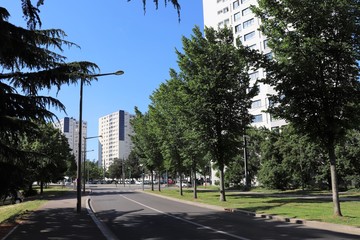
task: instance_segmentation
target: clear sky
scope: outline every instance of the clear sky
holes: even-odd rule
[[[98,118],[122,109],[133,114],[135,105],[143,112],[147,111],[150,102],[149,97],[159,86],[159,84],[169,79],[169,68],[177,69],[175,48],[182,50],[181,36],[190,37],[195,24],[203,30],[202,0],[179,0],[181,7],[181,21],[179,22],[176,10],[170,3],[166,8],[163,0],[159,0],[159,7],[157,11],[152,0],[147,0],[146,13],[144,14],[142,0],[102,0],[63,0],[59,1],[45,0],[45,4],[40,7],[40,15],[42,22],[42,29],[58,28],[64,30],[67,35],[66,39],[79,45],[80,49],[74,47],[63,52],[68,61],[90,61],[95,63],[100,67],[101,73],[114,72],[121,69],[126,73],[121,76],[112,76],[100,77],[98,82],[93,82],[91,86],[84,86],[83,101],[83,120],[88,123],[87,137],[98,136]],[[62,86],[57,98],[66,106],[66,113],[60,112],[55,112],[60,119],[66,116],[79,119],[79,85]],[[2,0],[1,6],[7,8],[11,16],[9,21],[18,26],[26,26],[21,10],[21,2],[13,0]],[[98,147],[96,139],[88,139],[87,144],[87,150],[95,150],[87,153],[87,159],[98,160]],[[45,94],[54,95],[46,92]]]

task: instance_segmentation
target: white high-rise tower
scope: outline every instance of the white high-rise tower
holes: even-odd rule
[[[72,150],[72,154],[75,156],[76,162],[77,164],[78,162],[78,155],[79,135],[79,121],[73,118],[66,117],[64,118],[59,120],[59,122],[55,123],[54,122],[54,127],[60,130],[65,136],[68,140],[69,145]],[[85,138],[87,137],[87,122],[83,121],[82,124],[82,137]],[[85,144],[83,140],[82,142],[81,151],[84,152],[85,150]]]
[[[261,22],[252,12],[250,9],[250,5],[257,5],[257,0],[203,0],[203,5],[204,25],[216,29],[226,26],[232,29],[235,37],[239,37],[243,45],[256,49],[270,57],[272,56],[271,50],[267,46],[267,41],[265,36],[258,30]],[[275,93],[272,87],[259,83],[259,94],[253,98],[251,109],[248,110],[254,117],[252,125],[258,127],[263,126],[270,129],[276,128],[285,124],[286,121],[272,118],[270,114],[263,112],[268,108],[270,103],[267,95]],[[254,85],[257,79],[265,77],[264,69],[259,69],[249,73],[251,80],[250,84]]]
[[[99,138],[99,165],[106,169],[113,163],[115,158],[122,160],[127,159],[133,147],[133,144],[130,137],[134,134],[130,121],[134,116],[122,110],[118,111],[102,117],[99,120],[99,135],[101,135],[101,138]]]

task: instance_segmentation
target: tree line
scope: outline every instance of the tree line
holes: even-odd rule
[[[145,114],[136,109],[136,117],[133,123],[135,131],[134,141],[136,153],[151,172],[155,171],[172,170],[181,178],[186,170],[194,175],[210,163],[219,172],[220,200],[226,201],[225,189],[226,177],[231,182],[238,182],[241,164],[237,164],[244,146],[242,141],[247,133],[259,131],[248,129],[253,117],[248,112],[253,97],[257,94],[257,82],[268,84],[276,90],[276,94],[269,96],[270,106],[268,110],[272,117],[286,120],[290,125],[278,132],[274,131],[259,134],[253,139],[260,140],[252,147],[257,149],[254,154],[249,173],[265,186],[282,189],[297,187],[331,187],[333,195],[334,214],[340,216],[339,185],[346,188],[352,180],[358,187],[358,160],[356,152],[349,152],[357,142],[353,137],[358,135],[360,111],[359,59],[360,5],[358,0],[297,1],[291,0],[277,1],[269,0],[259,0],[258,5],[250,8],[261,21],[261,31],[267,39],[268,45],[272,50],[272,58],[242,45],[240,39],[235,39],[230,28],[216,29],[205,27],[203,35],[198,27],[193,28],[193,35],[189,38],[183,37],[183,51],[176,50],[179,71],[170,68],[170,78],[158,87],[150,97],[151,103]],[[250,85],[249,73],[260,68],[265,69],[266,77]],[[196,198],[196,184],[193,194]],[[266,134],[265,139],[259,136]]]

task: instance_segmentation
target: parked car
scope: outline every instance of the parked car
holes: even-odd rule
[[[1,199],[1,200],[0,204],[2,205],[17,204],[23,202],[24,198],[23,194],[19,191],[15,191],[17,192],[14,194],[11,193],[6,196],[5,198]]]
[[[182,187],[191,187],[191,183],[187,182],[188,181],[183,181],[181,184]],[[180,183],[178,183],[180,182],[176,183],[176,186],[180,187]]]

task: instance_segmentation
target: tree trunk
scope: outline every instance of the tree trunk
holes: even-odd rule
[[[193,195],[194,199],[197,199],[197,191],[196,176],[196,168],[194,168],[193,171],[194,177],[192,178],[193,188]]]
[[[179,191],[180,189],[179,193],[180,191],[180,196],[183,196],[183,192],[182,183],[183,179],[182,178],[182,173],[179,173]]]
[[[151,191],[154,191],[154,187],[153,176],[153,171],[151,171]]]
[[[224,167],[222,166],[219,168],[220,172],[220,201],[226,201],[225,189],[224,178]]]
[[[159,170],[158,179],[158,190],[160,193],[161,189],[161,174]]]
[[[42,196],[43,193],[43,189],[44,183],[42,180],[40,183],[40,193]]]
[[[335,153],[334,144],[329,144],[332,146],[329,146],[328,151],[330,162],[331,182],[332,190],[333,208],[335,217],[336,216],[342,216],[340,205],[339,194],[337,178],[336,165],[336,160]]]

